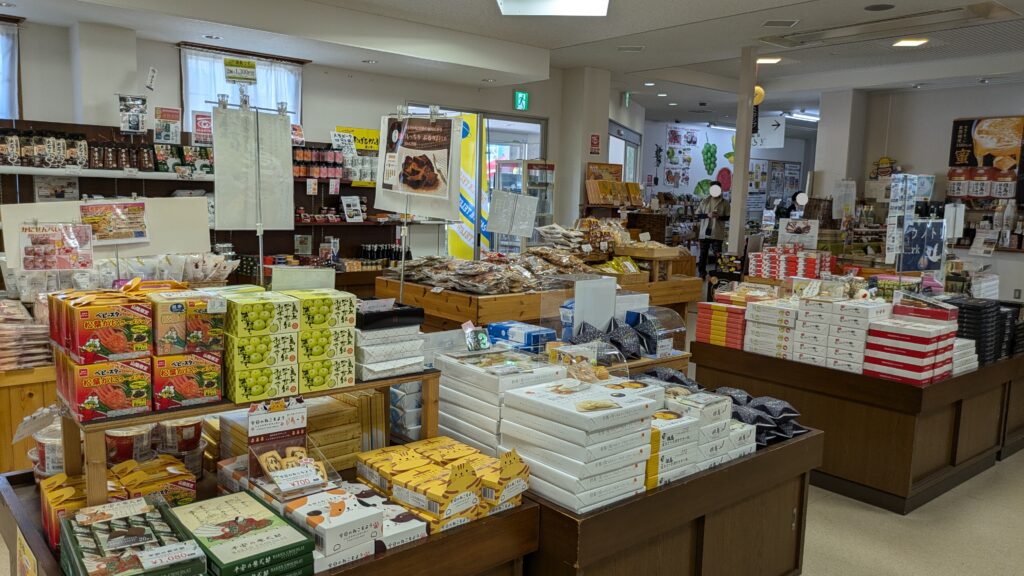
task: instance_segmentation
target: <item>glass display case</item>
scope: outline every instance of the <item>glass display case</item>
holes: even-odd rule
[[[554,222],[554,207],[553,200],[555,181],[555,164],[544,160],[498,160],[490,190],[501,190],[513,193],[525,194],[539,198],[535,226],[545,226]],[[523,238],[502,234],[496,234],[495,247],[500,252],[519,252],[530,246],[542,244],[535,230],[533,236],[528,238]]]

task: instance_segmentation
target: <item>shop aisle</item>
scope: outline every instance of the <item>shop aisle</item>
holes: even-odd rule
[[[968,575],[1005,576],[1020,575],[1024,569],[1024,549],[1020,545],[1024,527],[1024,453],[1019,453],[906,516],[901,516],[812,486],[809,499],[803,575],[810,576],[960,576]]]

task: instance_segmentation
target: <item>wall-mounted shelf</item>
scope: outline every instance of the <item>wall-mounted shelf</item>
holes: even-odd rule
[[[69,170],[65,168],[42,168],[18,166],[0,166],[0,174],[35,176],[77,177],[140,180],[189,181],[208,182],[214,182],[214,175],[202,173],[187,176],[166,172],[144,172],[140,171],[88,169],[74,170]]]

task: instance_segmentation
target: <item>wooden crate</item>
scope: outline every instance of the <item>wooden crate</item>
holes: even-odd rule
[[[623,286],[627,284],[634,284],[647,282],[649,276],[647,272],[642,271],[638,272],[618,273],[608,272],[599,270],[595,272],[601,275],[615,278],[620,286]]]
[[[52,404],[56,401],[56,392],[55,371],[53,366],[30,369],[0,372],[0,432],[7,441],[0,443],[0,472],[9,472],[31,468],[32,464],[26,452],[36,444],[29,438],[12,445],[10,441],[23,418],[29,415],[39,408]]]
[[[680,256],[680,252],[678,248],[674,247],[650,247],[628,246],[616,246],[614,249],[615,254],[621,256],[627,256],[644,259],[651,259],[664,258],[671,259]]]

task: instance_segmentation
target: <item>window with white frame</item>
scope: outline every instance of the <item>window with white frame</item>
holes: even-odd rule
[[[18,118],[18,25],[0,23],[0,118]]]
[[[228,94],[231,104],[239,103],[239,86],[228,83],[225,78],[223,59],[227,57],[239,57],[235,54],[219,52],[205,49],[181,47],[182,90],[185,122],[191,122],[192,111],[210,111],[220,94]],[[302,66],[294,63],[252,57],[256,62],[257,84],[246,87],[251,106],[275,110],[280,102],[286,102],[291,115],[292,123],[299,124],[301,115]]]

